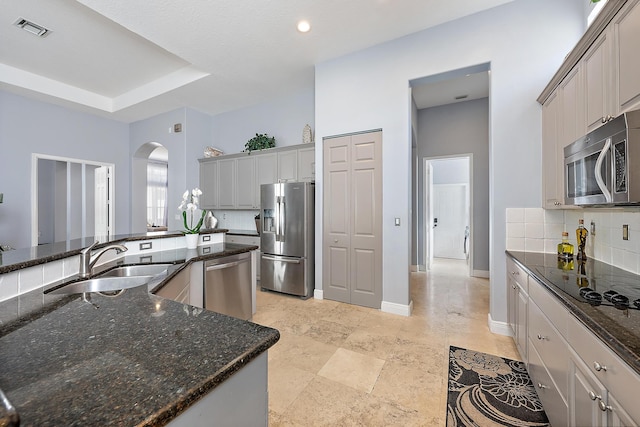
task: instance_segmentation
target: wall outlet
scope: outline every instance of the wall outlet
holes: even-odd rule
[[[626,223],[624,226],[623,224],[623,240],[628,240],[629,238],[629,227]]]
[[[596,226],[594,221],[591,221],[590,226],[590,234],[593,236],[597,235],[596,234]]]

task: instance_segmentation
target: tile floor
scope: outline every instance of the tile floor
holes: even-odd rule
[[[520,359],[511,338],[493,334],[488,330],[487,315],[489,308],[489,280],[468,278],[465,261],[438,260],[430,273],[411,273],[411,294],[414,304],[413,315],[405,317],[384,313],[377,310],[326,300],[303,300],[269,292],[257,292],[257,312],[252,321],[279,329],[282,338],[269,352],[269,426],[445,426],[448,346],[453,345],[515,359]]]

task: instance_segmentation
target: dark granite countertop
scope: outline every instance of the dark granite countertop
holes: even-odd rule
[[[555,254],[507,251],[506,253],[531,276],[547,288],[589,329],[636,371],[640,375],[640,308],[634,306],[633,301],[640,298],[640,276],[599,261],[590,259],[582,265],[575,259],[572,268],[562,269]],[[601,294],[610,290],[627,296],[631,302],[628,307],[617,306],[605,299],[598,304],[588,303],[580,294],[580,287],[588,287]]]
[[[258,237],[261,235],[254,229],[250,230],[240,229],[229,229],[227,232],[228,235],[248,236],[253,237]]]
[[[36,246],[37,247],[23,248],[8,251],[0,252],[0,274],[1,274],[60,259],[79,254],[82,249],[87,247],[97,240],[101,242],[96,248],[103,246],[110,243],[131,241],[135,241],[157,239],[171,237],[179,237],[185,235],[179,231],[167,231],[165,232],[154,232],[123,235],[117,235],[110,237],[90,237]],[[223,229],[201,229],[200,234],[225,233],[229,230]]]
[[[63,295],[45,294],[38,289],[0,304],[0,387],[19,412],[23,426],[139,425],[161,427],[278,341],[279,331],[249,322],[165,299],[147,292],[147,284],[127,290],[116,298],[91,293],[91,301],[100,308],[81,300],[81,295]],[[152,253],[146,262],[188,263],[253,250],[255,246],[222,243],[200,247],[196,250],[179,249]],[[117,259],[117,264],[137,263],[139,255]]]

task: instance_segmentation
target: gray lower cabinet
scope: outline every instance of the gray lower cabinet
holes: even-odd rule
[[[527,339],[528,305],[528,286],[529,276],[516,264],[509,258],[507,264],[508,304],[508,312],[509,324],[511,328],[515,343],[522,358],[525,363],[527,362],[527,348],[528,344]]]
[[[640,390],[640,377],[621,359],[574,317],[570,316],[568,326],[568,338],[571,349],[570,368],[570,400],[572,404],[570,408],[571,420],[571,425],[580,426],[582,422],[588,420],[596,425],[609,426],[637,426],[640,422],[640,405],[638,405],[638,390]]]
[[[634,371],[580,321],[564,307],[552,293],[534,277],[529,275],[511,259],[507,257],[508,309],[509,323],[513,329],[515,342],[523,360],[527,364],[529,373],[552,426],[637,426],[640,422],[640,407],[637,396],[640,389],[640,376]],[[523,329],[527,345],[521,342]],[[526,311],[526,322],[522,318],[522,311]]]

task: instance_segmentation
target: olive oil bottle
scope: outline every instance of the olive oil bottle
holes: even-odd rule
[[[579,219],[579,224],[576,230],[576,237],[578,249],[577,254],[577,259],[586,261],[587,257],[585,252],[586,240],[588,233],[587,229],[584,227],[584,223],[583,219]]]
[[[566,231],[562,233],[562,242],[558,244],[557,248],[558,256],[564,258],[568,259],[573,258],[574,250],[574,246],[569,242],[568,233]]]

